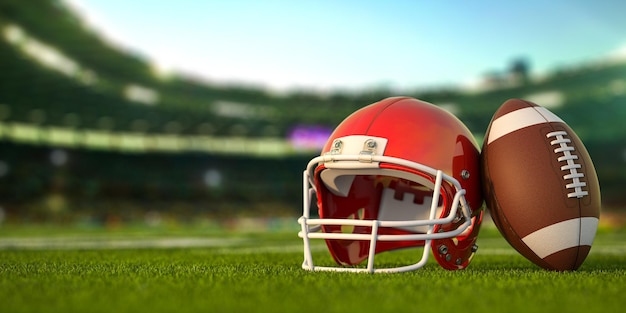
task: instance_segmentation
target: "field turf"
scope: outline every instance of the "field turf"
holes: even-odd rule
[[[172,229],[159,230],[125,229],[112,231],[69,229],[29,229],[0,227],[0,312],[307,312],[497,312],[621,312],[626,305],[626,231],[605,231],[598,234],[591,253],[581,268],[574,272],[550,272],[533,265],[511,249],[494,229],[484,229],[481,234],[479,251],[468,269],[461,271],[445,271],[431,259],[425,267],[414,272],[395,274],[311,273],[301,269],[302,248],[300,239],[292,232],[241,233]],[[412,257],[416,250],[386,255],[382,262],[396,263]],[[321,241],[315,245],[314,257],[322,263],[331,261]]]

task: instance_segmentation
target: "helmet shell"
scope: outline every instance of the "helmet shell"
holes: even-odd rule
[[[481,173],[479,169],[479,154],[478,146],[468,128],[455,116],[439,107],[427,102],[408,97],[391,97],[367,106],[353,113],[337,126],[322,150],[322,156],[331,152],[335,139],[358,135],[368,136],[388,139],[383,155],[418,163],[443,172],[457,180],[465,191],[465,199],[476,221],[471,230],[454,240],[439,240],[432,247],[435,257],[444,268],[453,269],[463,268],[469,263],[482,215]],[[329,191],[322,180],[321,173],[327,169],[323,162],[316,166],[313,179],[315,186],[320,217],[327,218],[378,219],[381,188],[386,184],[374,184],[367,180],[377,179],[385,181],[385,177],[360,176],[355,179],[351,187],[349,197],[341,197]],[[327,239],[326,242],[335,261],[340,264],[351,265],[360,263],[368,257],[369,241]],[[377,243],[376,253],[406,247],[424,245],[424,241],[412,241],[396,242],[386,241]],[[393,189],[413,193],[417,202],[422,201],[427,195],[416,190],[413,182],[402,180],[393,181]],[[400,171],[406,171],[434,180],[432,175],[394,164],[380,163],[379,168]],[[444,255],[437,255],[436,251],[445,241],[447,249],[453,253],[454,247],[447,248],[451,244],[459,248],[458,255],[453,255],[453,263],[446,262]],[[445,183],[442,187],[443,202],[449,207],[454,195],[453,187]],[[386,228],[379,230],[379,234],[406,234],[406,230]],[[371,227],[358,226],[350,230],[355,233],[371,233]],[[339,232],[344,230],[334,226],[322,226],[324,232]],[[436,228],[451,228],[456,225],[437,225]]]

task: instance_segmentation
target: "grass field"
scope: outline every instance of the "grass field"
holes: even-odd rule
[[[527,261],[512,250],[494,229],[482,229],[479,252],[468,269],[454,272],[443,270],[433,260],[422,269],[410,273],[387,274],[311,273],[301,269],[302,248],[300,239],[292,232],[242,233],[206,231],[199,229],[151,229],[133,228],[110,231],[101,229],[19,228],[0,228],[0,312],[325,312],[459,312],[621,312],[626,305],[626,231],[604,231],[599,233],[590,255],[578,271],[561,273],[545,271]],[[416,251],[404,251],[386,256],[385,262],[400,262]],[[323,262],[331,261],[320,241],[313,256]]]

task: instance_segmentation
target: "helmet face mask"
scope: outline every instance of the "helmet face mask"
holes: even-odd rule
[[[419,113],[432,113],[433,105],[410,98],[389,98],[360,110],[344,120],[330,138],[322,154],[309,162],[303,176],[303,214],[299,221],[301,228],[299,235],[304,241],[303,269],[358,272],[398,272],[414,270],[425,265],[432,250],[438,263],[447,269],[462,269],[468,265],[476,249],[475,242],[482,217],[482,196],[479,187],[479,176],[470,180],[471,175],[479,175],[476,144],[466,138],[469,133],[463,125],[459,125],[463,136],[454,135],[454,142],[445,142],[448,156],[433,152],[437,149],[425,149],[415,145],[416,149],[404,149],[408,130],[400,128],[401,141],[391,132],[362,131],[352,128],[341,134],[341,129],[369,110],[379,114],[366,127],[371,130],[376,122],[387,122],[382,113],[394,113],[389,108],[393,105],[400,109],[399,118],[414,122],[410,126],[429,126],[419,122]],[[409,247],[423,247],[423,251],[416,262],[399,267],[375,268],[375,257],[378,253]],[[310,239],[325,239],[329,252],[339,267],[314,266],[311,250]],[[462,164],[456,176],[450,169],[439,169],[426,162],[419,162],[420,155],[451,159],[445,164]],[[452,117],[447,112],[441,113],[437,107],[432,122],[448,128],[440,119]],[[311,218],[312,195],[316,195],[319,218]],[[408,151],[410,155],[401,158],[397,151]],[[353,267],[367,260],[367,267]],[[471,204],[466,197],[468,187],[471,194]],[[420,137],[419,133],[412,133],[414,138]],[[361,123],[365,120],[358,118],[356,122]],[[457,119],[453,124],[460,123]]]

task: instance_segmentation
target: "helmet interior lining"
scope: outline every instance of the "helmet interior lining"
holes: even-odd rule
[[[416,199],[416,193],[404,189],[405,192],[399,191],[399,189],[389,184],[382,189],[382,194],[378,208],[378,220],[393,221],[428,220],[430,216],[431,204],[433,200],[433,193],[434,183],[423,176],[417,175],[413,173],[391,169],[326,169],[321,172],[320,177],[322,181],[329,192],[336,196],[343,197],[348,197],[352,184],[357,176],[364,175],[386,176],[392,181],[406,180],[419,184],[411,188],[419,188],[420,193],[428,193],[428,195],[423,195],[421,199]],[[426,233],[429,226],[419,226],[397,227],[400,229],[415,233]],[[442,203],[438,203],[438,207],[435,216],[439,217],[443,209]]]

